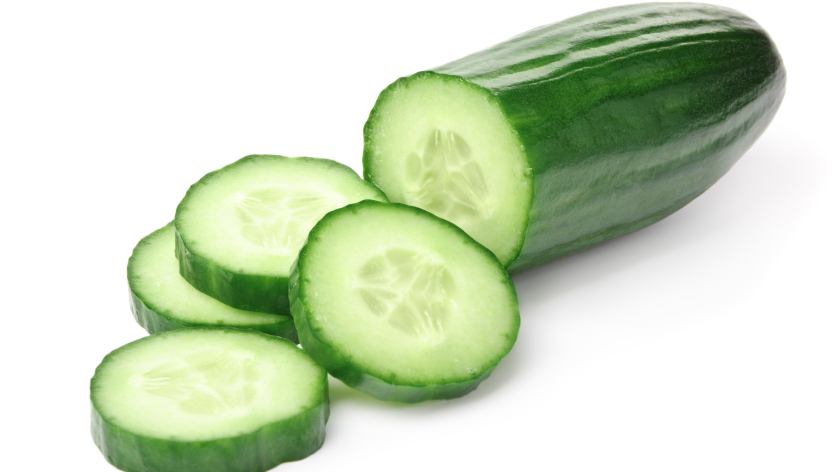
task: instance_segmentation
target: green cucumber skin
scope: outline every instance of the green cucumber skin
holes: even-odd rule
[[[101,416],[95,407],[91,407],[91,425],[94,442],[109,462],[117,468],[129,472],[261,472],[271,469],[281,463],[300,460],[317,451],[324,442],[329,409],[325,393],[325,403],[284,421],[269,425],[247,435],[208,441],[173,441],[134,434],[109,422]],[[310,427],[314,424],[321,425],[316,430]],[[278,440],[282,430],[282,440]]]
[[[189,242],[184,240],[178,230],[178,211],[174,222],[176,237],[176,246],[175,253],[179,260],[179,269],[182,276],[198,290],[230,306],[244,310],[290,316],[288,293],[288,278],[280,276],[264,276],[237,272],[229,269],[189,250]],[[272,155],[249,155],[229,165],[207,174],[187,191],[187,195],[205,179],[209,178],[242,161],[281,157]],[[340,163],[323,159],[303,157],[293,159],[316,161],[329,164],[333,167],[358,178],[358,174],[349,167]],[[371,189],[376,191],[384,202],[388,197],[372,184]]]
[[[129,288],[129,300],[132,313],[137,323],[150,334],[166,331],[195,327],[208,326],[205,324],[191,323],[175,319],[151,307]],[[293,319],[289,316],[283,318],[275,323],[269,324],[237,325],[237,328],[251,329],[290,340],[296,344],[299,343]],[[222,323],[217,326],[227,326]]]
[[[288,289],[288,278],[239,273],[227,269],[210,260],[190,251],[178,231],[176,225],[176,254],[179,260],[179,269],[182,276],[198,290],[230,306],[244,310],[283,315],[290,315],[287,293]]]
[[[787,73],[772,39],[755,21],[731,9],[704,4],[652,3],[617,7],[596,11],[532,30],[500,44],[429,71],[396,81],[382,92],[365,127],[364,178],[376,184],[376,177],[370,173],[373,124],[379,107],[392,90],[417,77],[432,73],[449,80],[464,81],[484,89],[491,100],[496,100],[520,139],[531,169],[534,189],[524,240],[518,256],[507,267],[512,274],[596,246],[659,221],[689,203],[725,174],[766,129],[782,102]]]
[[[517,315],[517,324],[507,350],[495,363],[493,367],[471,379],[461,382],[432,385],[415,385],[393,384],[372,375],[354,365],[353,359],[341,354],[319,338],[317,332],[309,325],[309,316],[300,285],[300,268],[309,251],[305,243],[298,258],[291,268],[289,294],[291,309],[301,346],[308,355],[327,370],[329,374],[351,387],[381,400],[405,403],[416,403],[429,400],[443,400],[461,397],[476,389],[480,383],[489,377],[498,362],[506,356],[515,343],[519,328],[519,318]],[[317,227],[329,223],[330,216],[339,210],[351,211],[364,205],[379,205],[384,203],[372,201],[363,201],[329,213],[310,231],[310,238],[317,237]],[[400,206],[438,218],[424,210],[396,203],[387,203],[393,206]],[[441,220],[471,240],[469,236],[451,222]],[[513,284],[509,281],[512,295],[518,307],[518,302]],[[475,243],[494,258],[491,252],[479,244]]]
[[[465,382],[435,385],[395,385],[373,376],[355,367],[351,360],[341,355],[317,337],[309,324],[305,306],[298,296],[297,284],[298,274],[297,265],[290,276],[292,280],[290,294],[291,306],[301,346],[319,364],[323,366],[334,377],[351,387],[381,400],[409,403],[416,403],[428,400],[440,400],[451,399],[463,396],[474,390],[493,372],[492,368],[478,377]]]
[[[110,422],[99,413],[95,403],[91,402],[91,431],[94,442],[109,462],[117,468],[129,472],[264,472],[282,463],[300,460],[316,452],[322,445],[325,439],[327,421],[329,417],[329,399],[325,372],[324,377],[324,398],[321,404],[284,420],[270,424],[250,433],[234,437],[200,441],[177,441],[135,434]],[[97,386],[92,378],[90,387],[92,393]],[[112,354],[103,359],[103,365]],[[224,328],[233,331],[237,329]]]

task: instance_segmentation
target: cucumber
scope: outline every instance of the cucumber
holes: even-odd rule
[[[131,310],[137,322],[150,334],[187,327],[219,325],[253,329],[292,340],[298,342],[293,320],[290,316],[246,311],[230,307],[207,295],[198,291],[182,278],[179,272],[179,263],[175,253],[175,233],[171,223],[146,236],[138,243],[129,259],[127,267]]]
[[[410,403],[433,399],[447,399],[462,396],[476,388],[511,349],[517,337],[520,322],[516,292],[507,273],[493,254],[454,225],[418,208],[365,200],[331,212],[315,225],[292,270],[290,289],[291,306],[302,348],[332,375],[350,386],[380,399]]]
[[[351,168],[330,160],[305,157],[295,158],[270,155],[251,155],[203,177],[189,189],[177,208],[174,224],[176,232],[176,251],[180,264],[180,273],[193,287],[230,306],[244,310],[284,315],[289,315],[288,282],[289,270],[311,227],[328,211],[365,199],[388,200],[374,185],[362,180]]]
[[[391,201],[418,206],[452,221],[495,253],[512,274],[597,245],[652,224],[679,209],[710,187],[748,150],[770,123],[784,96],[786,75],[782,60],[771,38],[755,21],[734,10],[710,5],[679,3],[650,3],[604,9],[531,30],[505,42],[434,69],[396,80],[380,94],[364,128],[364,177],[382,189]]]
[[[97,368],[90,384],[91,426],[94,441],[108,461],[119,469],[131,472],[247,472],[265,471],[281,463],[301,459],[317,451],[324,442],[326,422],[329,414],[326,371],[288,340],[253,331],[224,328],[189,328],[160,333],[132,342],[108,354]]]

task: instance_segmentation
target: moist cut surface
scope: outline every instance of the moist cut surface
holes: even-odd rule
[[[518,334],[519,316],[516,295],[507,273],[492,254],[455,226],[422,210],[408,206],[367,201],[354,204],[329,214],[314,227],[293,271],[290,289],[292,309],[302,346],[332,374],[349,385],[382,399],[410,402],[436,398],[451,398],[463,395],[475,388],[511,348]]]
[[[392,93],[381,96],[366,126],[365,175],[388,195],[390,200],[419,207],[454,223],[496,254],[505,265],[516,256],[522,241],[532,192],[529,168],[520,142],[515,132],[506,122],[497,101],[493,96],[458,78],[439,75],[420,74],[414,77],[401,79],[390,87]]]
[[[351,168],[329,160],[303,157],[297,158],[267,155],[256,155],[246,157],[217,171],[209,173],[191,187],[178,207],[174,223],[176,231],[181,274],[195,288],[233,307],[251,311],[288,315],[288,278],[290,267],[313,225],[327,212],[364,199],[388,200],[375,186],[359,178]]]
[[[90,386],[92,429],[93,439],[110,463],[123,470],[170,472],[196,471],[217,472],[258,472],[267,470],[282,462],[300,459],[316,451],[323,443],[328,412],[326,372],[288,340],[248,330],[212,328],[190,328],[155,334],[128,344],[110,353],[97,368]]]

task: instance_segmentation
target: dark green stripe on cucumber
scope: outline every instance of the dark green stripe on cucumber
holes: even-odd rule
[[[769,124],[783,100],[786,73],[780,55],[767,33],[753,20],[734,10],[705,4],[655,3],[608,8],[531,30],[495,46],[434,69],[397,80],[381,93],[365,126],[364,177],[381,188],[392,201],[416,205],[457,224],[496,254],[504,265],[513,273],[586,249],[654,223],[681,208],[710,187],[748,150]]]

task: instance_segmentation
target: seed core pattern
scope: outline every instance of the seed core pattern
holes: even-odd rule
[[[422,152],[410,152],[406,159],[405,166],[407,189],[407,203],[424,209],[440,217],[454,222],[459,225],[466,220],[485,216],[488,191],[483,172],[473,156],[470,145],[456,132],[434,129],[425,140],[425,144],[421,139]]]
[[[432,345],[445,341],[445,328],[447,319],[455,313],[456,306],[452,297],[455,288],[455,283],[450,273],[444,268],[442,263],[431,255],[405,248],[391,248],[382,253],[369,258],[358,272],[359,287],[356,289],[372,315],[386,321],[398,331],[407,335],[416,336],[425,343]]]
[[[182,412],[189,414],[204,415],[226,413],[234,415],[238,409],[244,413],[255,397],[254,383],[261,377],[258,365],[247,356],[232,356],[230,352],[223,354],[211,351],[191,354],[182,360],[165,362],[139,375],[140,388],[148,394],[167,398],[175,402]]]
[[[241,233],[246,240],[264,248],[270,253],[291,254],[300,250],[312,226],[328,212],[342,206],[337,202],[328,196],[305,189],[270,188],[249,193],[236,202],[236,214],[242,226]]]

